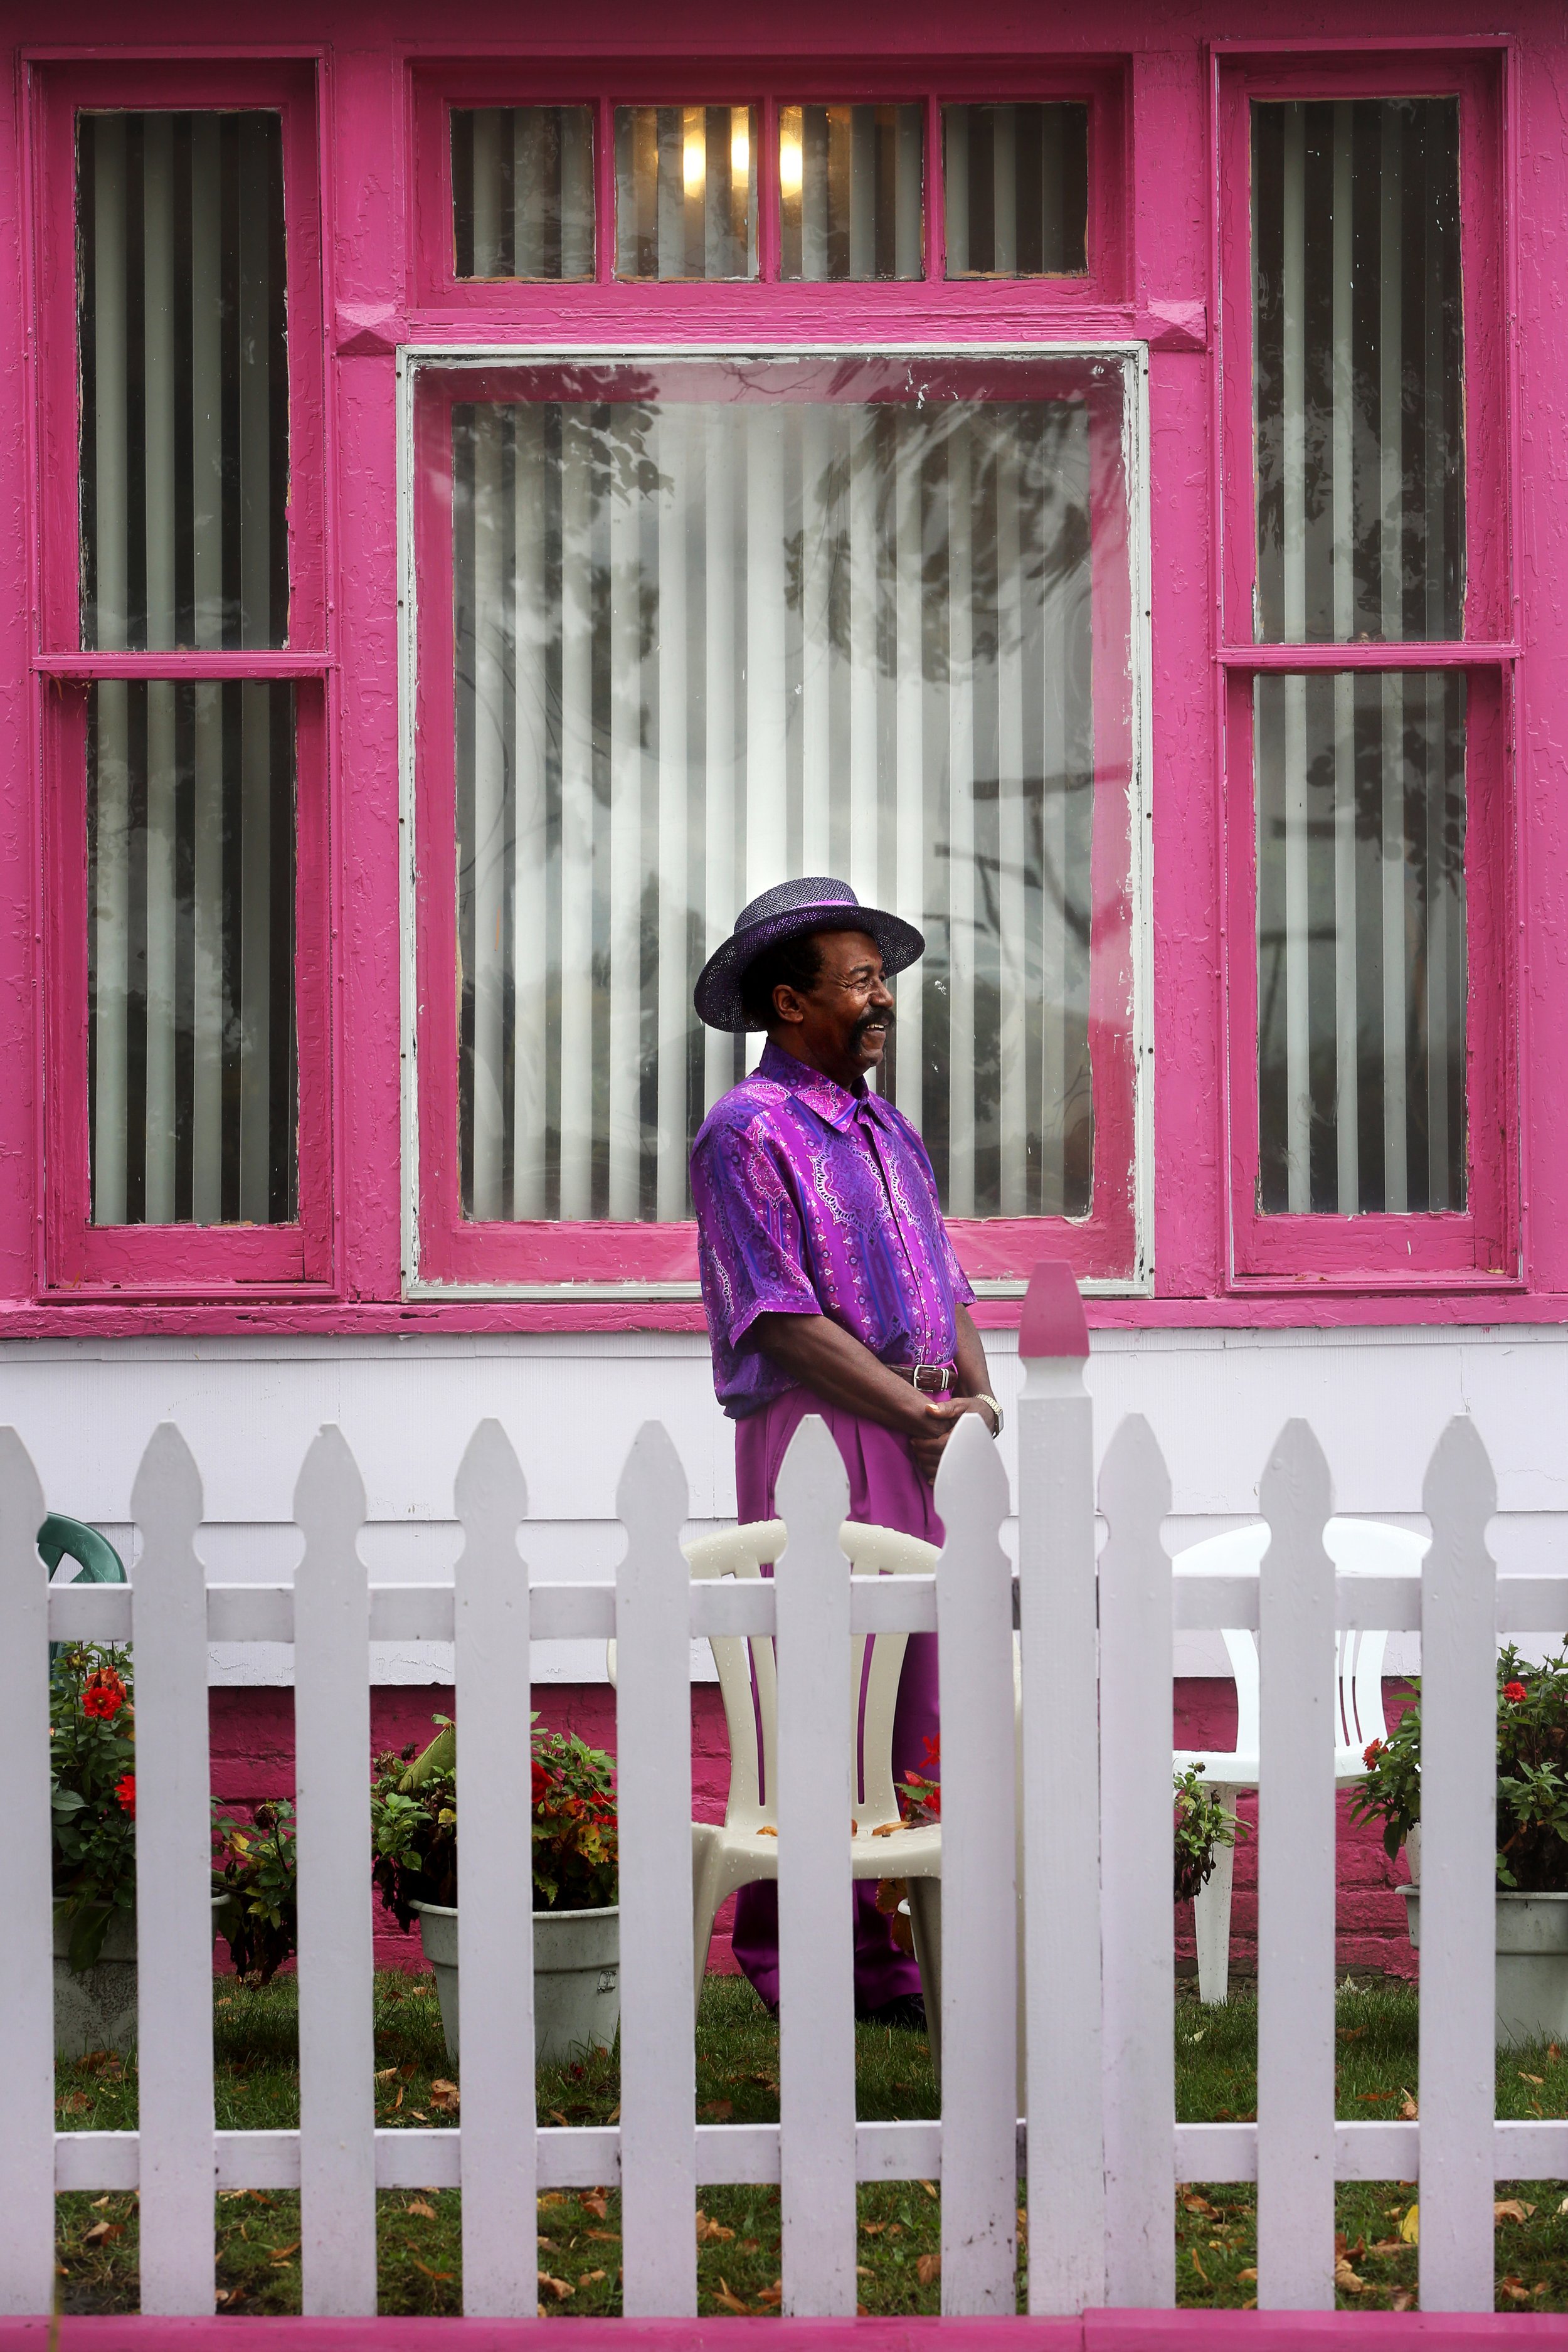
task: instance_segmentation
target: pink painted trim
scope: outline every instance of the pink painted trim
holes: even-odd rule
[[[1091,2311],[1064,2319],[902,2317],[838,2320],[752,2316],[712,2319],[582,2319],[570,2322],[571,2344],[581,2352],[721,2352],[752,2339],[767,2352],[908,2352],[911,2345],[930,2345],[932,2352],[1000,2352],[1038,2346],[1046,2352],[1159,2352],[1228,2342],[1239,2352],[1335,2352],[1335,2347],[1405,2347],[1417,2340],[1463,2352],[1497,2343],[1562,2344],[1568,2340],[1568,2319],[1545,2313],[1459,2315],[1378,2312],[1256,2312],[1185,2307],[1170,2311]],[[247,2317],[77,2316],[0,2319],[0,2352],[120,2352],[120,2347],[178,2346],[191,2352],[520,2352],[554,2343],[561,2324],[525,2319]]]
[[[1516,658],[1522,649],[1517,642],[1429,641],[1408,643],[1389,640],[1342,645],[1319,643],[1226,646],[1219,648],[1215,658],[1223,670],[1255,673],[1278,672],[1495,667]]]
[[[290,452],[289,513],[291,639],[311,646],[326,645],[325,423],[322,376],[320,200],[315,68],[297,63],[204,64],[99,60],[38,69],[34,81],[38,219],[49,225],[39,263],[40,412],[46,446],[37,487],[43,646],[32,657],[42,706],[45,1024],[48,1081],[43,1090],[45,1200],[39,1289],[79,1298],[96,1293],[163,1297],[325,1284],[331,1276],[332,1129],[329,1046],[328,656],[294,652],[83,652],[79,650],[79,463],[75,222],[75,122],[83,107],[190,108],[244,105],[277,109],[283,127]],[[163,677],[296,678],[297,851],[296,968],[300,1222],[283,1227],[97,1227],[90,1223],[87,1029],[85,727],[88,682],[96,677]]]

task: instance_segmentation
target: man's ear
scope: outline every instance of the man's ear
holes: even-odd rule
[[[779,1025],[796,1025],[804,1021],[805,1010],[798,993],[793,986],[787,983],[780,983],[773,990],[773,1002],[775,1024]]]

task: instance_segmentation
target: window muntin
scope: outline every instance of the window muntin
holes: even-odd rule
[[[948,104],[942,109],[946,271],[948,278],[1074,276],[1086,273],[1089,197],[1089,107],[1079,102]]]
[[[277,112],[83,112],[78,119],[79,326],[80,355],[81,645],[95,649],[274,647],[286,643],[289,621],[289,433],[281,123]]]
[[[757,277],[757,110],[750,105],[686,105],[618,106],[615,117],[616,276],[626,278],[663,280],[748,278]]]
[[[288,1224],[298,1217],[295,994],[295,736],[293,688],[286,682],[109,678],[89,688],[87,723],[87,877],[89,1150],[94,1224]]]
[[[446,803],[458,980],[447,1052],[422,1050],[423,1131],[452,1176],[451,1211],[463,1232],[613,1220],[661,1225],[689,1215],[685,1163],[696,1125],[758,1050],[699,1028],[689,1001],[697,971],[749,894],[793,872],[831,870],[921,922],[931,943],[923,966],[901,984],[896,1048],[885,1084],[923,1128],[950,1212],[961,1219],[1080,1218],[1130,1262],[1130,617],[1122,364],[1055,358],[1048,362],[704,361],[511,373],[481,400],[454,379],[446,418],[422,438],[430,480],[426,526],[453,535],[455,803]]]
[[[924,269],[923,205],[925,110],[920,103],[835,105],[805,103],[781,107],[778,121],[781,255],[780,274],[784,280],[833,281],[920,278]]]
[[[1258,568],[1255,633],[1259,642],[1455,639],[1462,634],[1465,581],[1463,341],[1458,204],[1459,105],[1456,98],[1254,102],[1252,112]]]
[[[583,105],[536,105],[508,108],[453,109],[449,117],[456,274],[459,278],[555,281],[593,278],[595,262],[594,108]]]
[[[1468,983],[1465,766],[1466,677],[1461,670],[1268,674],[1253,682],[1258,828],[1259,1207],[1265,1214],[1448,1212],[1467,1207],[1466,1049]]]

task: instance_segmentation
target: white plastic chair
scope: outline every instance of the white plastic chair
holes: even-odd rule
[[[730,1789],[723,1824],[692,1822],[694,1995],[700,2000],[715,1916],[724,1899],[743,1885],[777,1876],[776,1674],[772,1637],[734,1637],[710,1640],[724,1706],[731,1756]],[[894,1712],[908,1636],[882,1633],[874,1638],[869,1673],[865,1674],[866,1636],[853,1636],[847,1663],[856,1702],[866,1681],[852,1782],[851,1874],[856,1881],[904,1877],[910,1885],[910,1916],[930,2020],[940,2017],[940,1910],[931,1915],[921,1895],[940,1886],[941,1825],[900,1826],[879,1837],[872,1832],[900,1820],[890,1760]],[[695,1540],[684,1547],[694,1579],[760,1576],[763,1563],[775,1561],[786,1540],[782,1520],[747,1524]],[[932,1573],[938,1549],[921,1539],[882,1527],[846,1522],[839,1534],[850,1570],[858,1574]]]
[[[1337,1637],[1336,1782],[1365,1778],[1364,1748],[1373,1740],[1387,1738],[1382,1687],[1387,1636],[1384,1631],[1341,1632]],[[1234,1819],[1238,1790],[1258,1785],[1259,1675],[1257,1636],[1251,1630],[1227,1629],[1222,1633],[1237,1693],[1237,1731],[1233,1751],[1174,1751],[1175,1772],[1202,1764],[1207,1784],[1220,1794]],[[1354,1518],[1333,1518],[1325,1528],[1325,1546],[1340,1575],[1417,1575],[1429,1539],[1407,1530]],[[1234,1845],[1216,1847],[1214,1871],[1194,1904],[1200,2000],[1212,2006],[1227,2000]],[[1177,1555],[1172,1565],[1176,1575],[1257,1574],[1269,1538],[1268,1526],[1260,1521],[1201,1541]]]

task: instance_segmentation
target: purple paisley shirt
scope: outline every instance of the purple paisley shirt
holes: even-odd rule
[[[952,1362],[956,1341],[955,1309],[975,1297],[951,1247],[928,1155],[915,1129],[892,1105],[863,1087],[851,1093],[770,1041],[755,1071],[713,1106],[692,1148],[691,1181],[699,1229],[700,1268],[719,1400],[730,1416],[742,1419],[796,1385],[746,1337],[757,1317],[769,1312],[827,1315],[889,1365]]]

